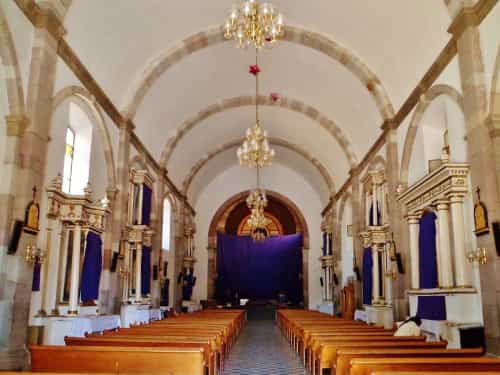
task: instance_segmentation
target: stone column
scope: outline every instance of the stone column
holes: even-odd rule
[[[489,130],[486,125],[488,96],[486,89],[485,71],[481,47],[479,28],[477,24],[479,17],[473,13],[474,8],[465,8],[458,14],[450,28],[457,42],[457,52],[463,97],[466,131],[466,138],[468,151],[467,155],[470,166],[471,183],[474,190],[479,187],[481,191],[481,198],[488,209],[489,222],[500,219],[499,183],[494,172],[498,167],[495,160],[494,144]],[[487,249],[488,263],[480,267],[482,304],[487,344],[487,351],[491,353],[500,354],[500,327],[498,323],[500,319],[500,283],[498,283],[498,264],[493,235],[490,233],[477,237],[477,246]]]
[[[378,256],[378,246],[373,244],[372,249],[373,266],[372,269],[372,279],[373,283],[372,290],[372,297],[373,295],[372,302],[374,304],[376,304],[380,302],[380,288],[379,290],[380,274]]]
[[[419,215],[412,214],[407,217],[409,228],[409,237],[411,268],[411,289],[420,289],[419,278]]]
[[[378,191],[377,185],[373,183],[372,186],[372,216],[373,226],[377,226],[379,225],[378,220],[378,210],[377,193],[377,189]]]
[[[467,268],[466,254],[465,237],[464,210],[463,205],[464,195],[459,194],[450,196],[450,204],[452,219],[452,225],[454,244],[455,275],[456,281],[456,286],[461,287],[470,287],[471,285],[469,272]]]
[[[42,288],[40,309],[38,313],[39,316],[47,316],[47,311],[46,307],[48,299],[48,292],[50,283],[49,278],[53,279],[55,275],[57,278],[57,272],[53,272],[58,269],[58,259],[59,257],[56,251],[52,247],[53,219],[48,217],[47,221],[45,251],[46,256],[44,265],[42,266],[43,270],[41,277],[41,290]],[[49,270],[52,272],[49,275]]]
[[[132,269],[131,268],[131,252],[130,245],[127,241],[124,246],[124,254],[123,265],[121,269],[120,275],[122,287],[122,304],[127,304],[129,300],[129,294],[131,287],[130,282]]]
[[[136,268],[135,270],[136,274],[135,281],[135,302],[141,302],[142,300],[141,287],[141,279],[142,271],[141,273],[142,257],[142,243],[137,243],[136,246],[136,260],[135,264]]]
[[[441,281],[443,284],[439,286],[445,288],[450,288],[454,286],[453,278],[452,263],[450,240],[449,215],[449,200],[442,200],[437,203],[438,221],[438,229],[439,251],[438,261],[439,272],[441,275]]]
[[[80,224],[76,224],[73,229],[73,247],[71,261],[71,278],[69,302],[69,306],[68,315],[78,315],[79,294],[80,274],[80,269],[81,235],[82,229]]]
[[[359,171],[356,169],[350,169],[352,197],[352,222],[353,244],[353,249],[356,259],[358,267],[362,268],[362,256],[363,248],[361,238],[358,234],[360,233],[362,226],[361,224],[365,217],[361,211],[360,198],[360,188]],[[356,305],[358,307],[362,307],[362,289],[361,282],[357,281],[354,285],[355,289]],[[365,197],[361,198],[365,200]]]

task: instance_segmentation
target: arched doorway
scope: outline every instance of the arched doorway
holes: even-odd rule
[[[245,201],[250,191],[243,191],[226,200],[219,208],[212,219],[209,229],[208,238],[208,273],[207,294],[209,299],[215,298],[215,283],[217,276],[217,264],[216,260],[217,238],[217,232],[228,234],[241,235],[245,234],[245,225],[246,219],[250,213]],[[266,194],[268,199],[268,205],[264,214],[272,221],[271,226],[268,230],[272,235],[283,235],[299,233],[303,235],[302,262],[303,290],[304,305],[308,307],[308,263],[309,233],[306,222],[304,217],[296,205],[288,198],[278,193],[266,190]]]

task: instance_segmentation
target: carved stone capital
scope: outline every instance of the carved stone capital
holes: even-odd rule
[[[455,38],[459,38],[466,28],[473,26],[477,26],[480,21],[474,8],[469,7],[467,8],[463,8],[457,15],[449,27],[447,31],[455,37]]]
[[[6,123],[6,135],[9,136],[22,137],[24,134],[26,129],[29,125],[30,121],[26,116],[6,115],[5,117]]]
[[[449,210],[450,200],[448,199],[443,198],[438,200],[435,203],[436,209],[439,211],[445,211]]]

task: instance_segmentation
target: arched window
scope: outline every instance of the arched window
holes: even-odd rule
[[[75,135],[73,130],[68,127],[66,133],[66,138],[64,159],[63,176],[63,191],[70,194],[71,189],[71,185],[73,165],[74,155]]]
[[[63,190],[65,193],[78,195],[83,194],[85,188],[89,180],[90,163],[91,157],[92,135],[92,125],[83,110],[76,103],[70,103],[69,110],[69,125],[66,130],[65,143],[63,173]]]
[[[171,213],[172,209],[170,200],[167,198],[165,198],[163,204],[163,217],[162,240],[162,248],[167,251],[170,250],[171,228]]]

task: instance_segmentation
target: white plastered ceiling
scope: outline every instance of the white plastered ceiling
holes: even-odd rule
[[[398,109],[449,39],[447,30],[450,20],[444,1],[434,0],[325,1],[275,0],[274,4],[285,14],[288,25],[300,25],[301,29],[318,32],[344,47],[361,60],[379,80],[394,109]],[[212,29],[224,21],[233,1],[157,0],[74,0],[65,19],[68,42],[114,103],[124,105],[132,87],[152,60],[191,35]],[[385,121],[366,85],[342,64],[320,52],[294,43],[280,42],[274,49],[262,53],[261,95],[276,92],[314,107],[340,127],[351,143],[351,147],[359,161],[380,133],[380,125]],[[185,121],[211,105],[226,99],[254,93],[254,81],[247,71],[254,58],[254,52],[238,50],[232,43],[218,43],[183,57],[150,86],[135,116],[136,133],[159,161],[167,140]],[[198,123],[196,127],[183,135],[166,166],[172,179],[180,186],[193,166],[206,155],[221,145],[242,137],[245,129],[254,124],[253,108],[246,106],[217,113]],[[325,166],[338,188],[347,177],[350,166],[342,149],[331,135],[316,122],[305,116],[282,108],[263,108],[262,123],[272,136],[300,145]],[[280,161],[297,170],[314,185],[321,186],[321,181],[312,165],[291,152],[280,149],[286,156]],[[238,163],[235,156],[229,161],[232,150],[207,162],[205,168],[215,163],[214,173],[198,173],[194,185],[206,186],[219,169]],[[328,191],[319,186],[324,201]]]

